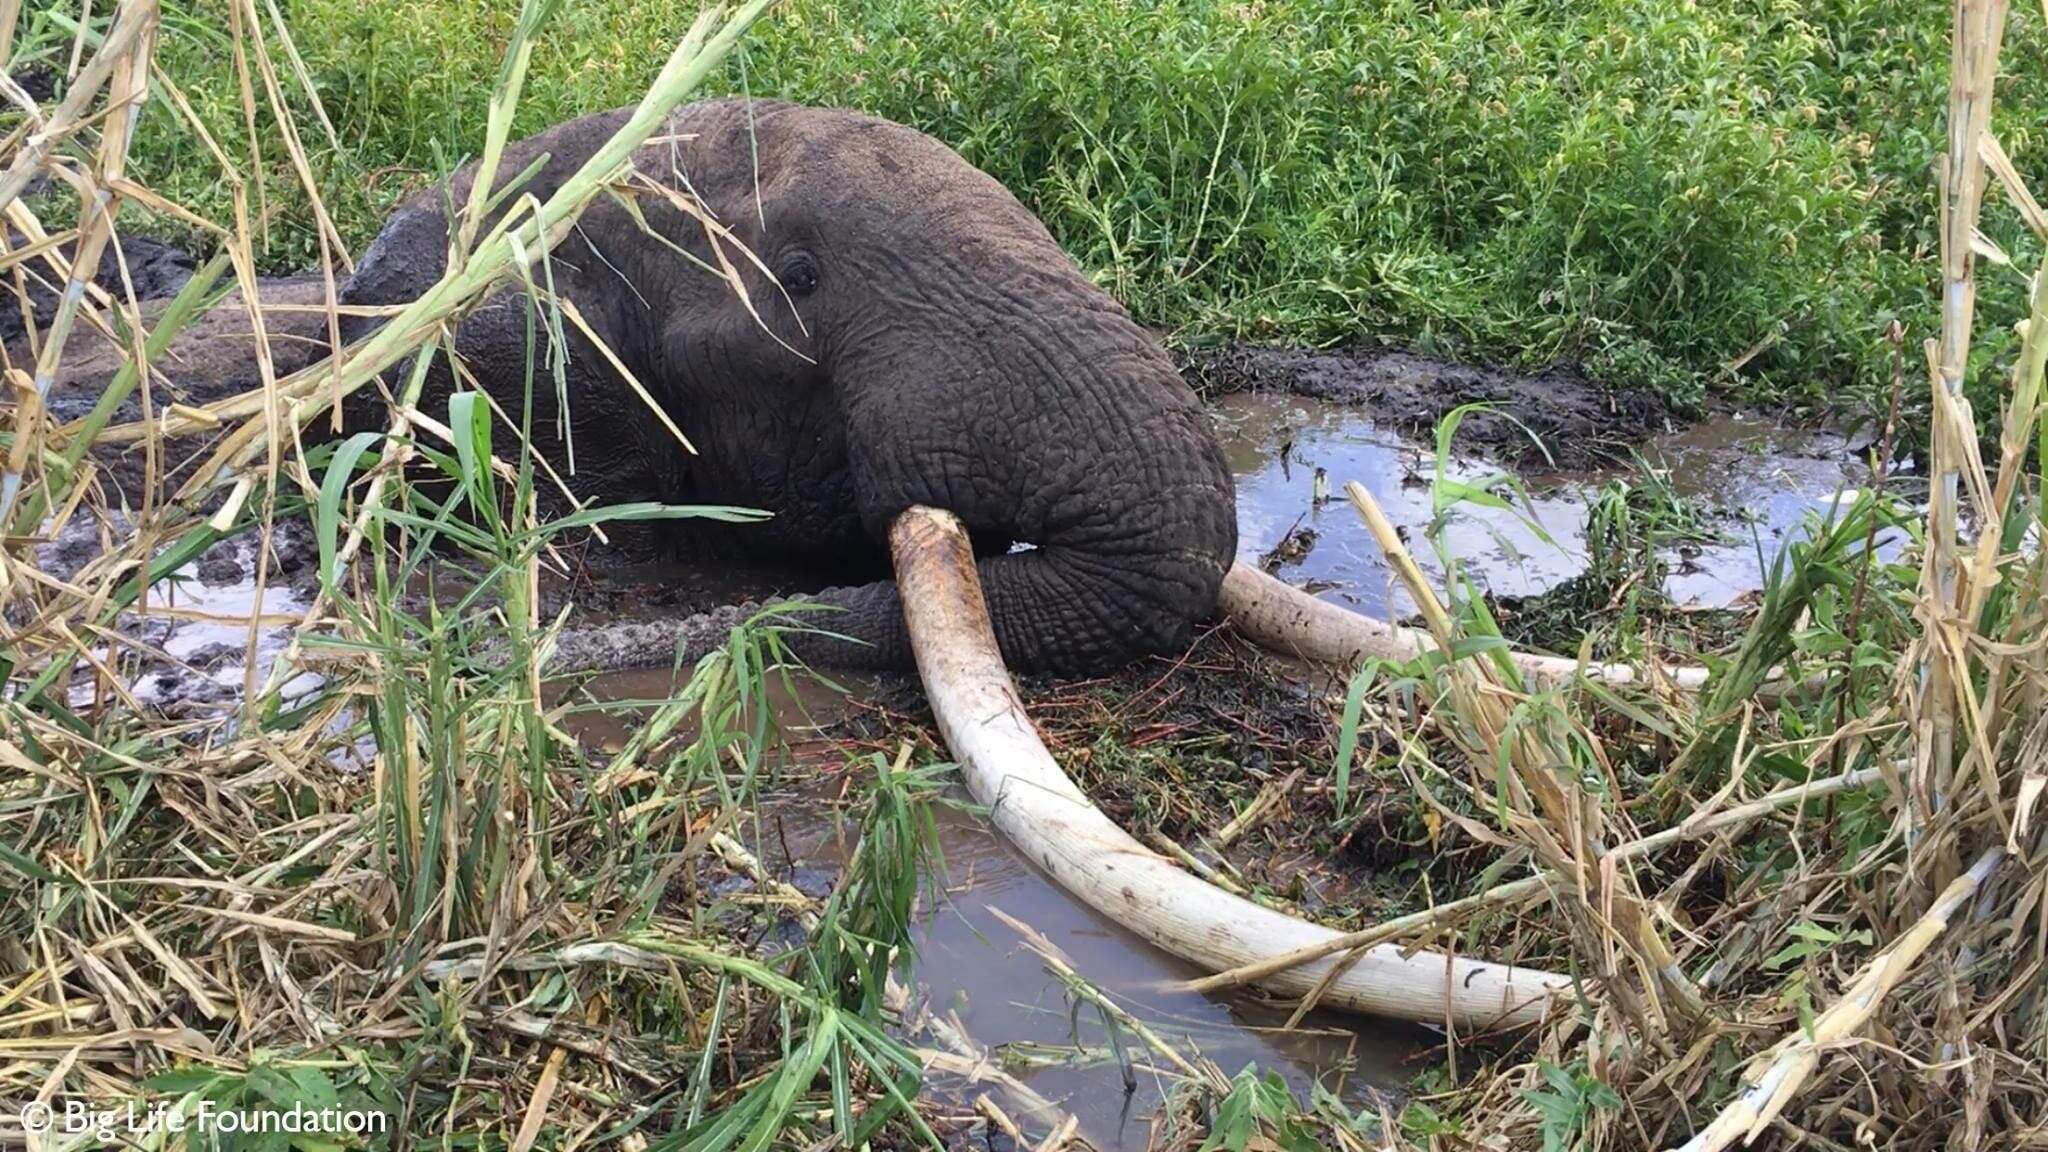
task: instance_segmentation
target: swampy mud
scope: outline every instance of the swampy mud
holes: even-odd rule
[[[1204,974],[1145,945],[1059,890],[989,831],[979,815],[960,807],[940,811],[939,830],[947,871],[943,888],[915,932],[917,996],[931,1012],[952,1015],[975,1041],[991,1048],[1014,1075],[1075,1115],[1093,1144],[1104,1149],[1151,1147],[1147,1127],[1172,1089],[1171,1077],[1151,1067],[1159,1062],[1128,1036],[1122,1038],[1133,1073],[1127,1081],[1117,1052],[1093,1010],[1072,1011],[1066,988],[1002,917],[1015,918],[1051,941],[1080,973],[1184,1052],[1201,1054],[1231,1075],[1248,1064],[1279,1073],[1304,1100],[1317,1082],[1355,1108],[1401,1097],[1405,1083],[1425,1069],[1436,1037],[1425,1028],[1316,1013],[1293,1032],[1283,1029],[1289,1012],[1247,996],[1202,996],[1161,987]],[[819,895],[852,848],[851,831],[837,810],[810,800],[777,805],[767,843],[792,855],[783,864],[788,876]]]
[[[1571,366],[1559,364],[1531,374],[1380,348],[1310,349],[1234,345],[1182,354],[1182,376],[1207,400],[1236,394],[1289,395],[1365,410],[1387,430],[1426,438],[1446,414],[1464,405],[1487,405],[1464,420],[1460,440],[1465,447],[1511,462],[1577,469],[1625,460],[1632,445],[1671,429],[1675,417],[1663,400],[1650,392],[1608,390]]]
[[[1423,537],[1436,512],[1431,486],[1439,466],[1432,448],[1390,430],[1368,410],[1294,394],[1243,393],[1218,397],[1211,406],[1237,482],[1241,558],[1364,611],[1405,615],[1411,607],[1391,590],[1391,575],[1378,548],[1340,491],[1343,483],[1355,480],[1371,491],[1427,570],[1439,577],[1443,566]],[[1807,521],[1868,478],[1846,439],[1830,433],[1783,428],[1733,412],[1637,442],[1634,449],[1672,496],[1699,516],[1699,528],[1667,555],[1665,591],[1679,606],[1728,608],[1761,587],[1767,566]],[[1510,510],[1463,503],[1445,520],[1441,536],[1450,554],[1480,586],[1498,597],[1525,597],[1549,591],[1587,567],[1586,515],[1603,482],[1636,474],[1608,467],[1574,470],[1525,468],[1521,477],[1529,497]],[[1468,482],[1500,473],[1487,459],[1457,454],[1441,463],[1444,476]],[[1317,500],[1319,473],[1331,499]]]
[[[137,388],[113,412],[110,424],[140,421],[144,412],[161,413],[174,403],[196,407],[263,387],[253,327],[239,292],[230,290],[214,306],[174,336],[152,371],[148,389]],[[327,353],[324,281],[316,274],[258,281],[275,378],[286,376]],[[100,480],[120,502],[139,506],[153,474],[159,499],[174,493],[191,468],[206,458],[215,437],[187,436],[160,440],[154,458],[139,446],[99,446],[90,454],[101,470]],[[51,418],[61,424],[80,420],[92,410],[126,360],[129,351],[98,332],[80,326],[67,341],[60,374],[46,402]],[[192,271],[188,261],[176,275],[165,257],[166,270],[137,288],[144,324],[154,324]],[[8,358],[16,367],[35,363],[16,314],[16,329],[4,336]]]
[[[1069,896],[993,833],[965,794],[958,791],[936,811],[944,874],[929,894],[916,927],[913,1011],[948,1016],[1030,1087],[1074,1114],[1098,1148],[1148,1148],[1147,1127],[1175,1086],[1135,1039],[1124,1035],[1122,1057],[1093,1010],[1073,1011],[1065,986],[1024,943],[1009,917],[1047,938],[1081,974],[1182,1050],[1209,1058],[1230,1076],[1249,1064],[1280,1074],[1305,1100],[1316,1083],[1356,1108],[1401,1099],[1410,1080],[1431,1065],[1440,1038],[1428,1028],[1318,1013],[1286,1031],[1287,1009],[1250,992],[1202,996],[1169,987],[1203,973],[1153,949]],[[1234,884],[1307,915],[1344,916],[1386,904],[1339,834],[1298,841],[1293,833],[1329,817],[1327,790],[1301,783],[1298,772],[1327,751],[1327,723],[1314,680],[1267,663],[1222,633],[1212,633],[1186,658],[1148,662],[1102,680],[1071,682],[1029,677],[1021,687],[1053,750],[1122,825],[1150,838],[1170,837]],[[775,718],[783,736],[782,785],[760,801],[758,826],[740,832],[776,879],[822,901],[850,858],[857,829],[846,805],[864,794],[871,754],[887,754],[907,739],[943,760],[915,682],[900,676],[841,680],[847,694],[801,677],[777,686]],[[596,676],[564,727],[596,750],[615,747],[632,732],[634,707],[664,698],[671,682],[666,671]],[[1214,814],[1291,779],[1292,788],[1227,842],[1218,841]],[[745,933],[771,952],[801,938],[789,908],[766,903]],[[752,891],[751,880],[736,874],[710,884],[718,896]]]
[[[160,300],[175,294],[191,276],[196,268],[192,257],[181,249],[147,237],[122,237],[118,250],[107,253],[93,278],[97,288],[120,299],[131,289],[138,301]],[[27,303],[39,331],[48,324],[55,313],[59,297],[58,287],[43,280],[32,265],[23,265],[32,273],[24,277]],[[25,337],[28,323],[21,307],[13,301],[0,310],[0,342],[11,344]],[[10,227],[7,236],[10,249],[18,250],[27,239]],[[68,261],[72,247],[67,244],[61,247]]]

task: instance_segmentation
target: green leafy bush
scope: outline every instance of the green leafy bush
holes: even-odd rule
[[[1943,133],[1946,10],[1903,0],[1511,1],[1497,5],[1305,0],[935,0],[810,0],[777,14],[723,79],[725,88],[858,107],[931,130],[1018,192],[1084,266],[1142,318],[1192,341],[1216,337],[1332,342],[1387,338],[1457,355],[1534,362],[1570,357],[1617,384],[1645,385],[1690,404],[1710,385],[1742,384],[1763,397],[1832,401],[1885,388],[1892,372],[1886,328],[1901,320],[1909,349],[1933,329],[1931,160]],[[362,244],[391,203],[481,140],[484,86],[510,31],[511,11],[449,0],[298,0],[284,14],[343,148],[306,141],[345,239]],[[595,0],[565,6],[541,44],[520,114],[520,131],[632,99],[690,18],[693,5]],[[195,8],[169,39],[170,67],[225,147],[241,156],[242,110],[227,39],[212,8]],[[160,100],[138,161],[151,185],[217,215],[230,190]],[[310,217],[275,138],[264,143],[271,267],[302,268],[317,258]],[[2036,162],[2045,83],[2011,83],[1994,125],[2024,173]],[[2015,306],[2018,276],[1992,270],[1983,305],[1999,317]],[[2026,267],[2036,246],[1996,210],[1992,235]],[[298,100],[281,46],[272,45],[288,100]],[[2038,53],[2012,52],[2008,68],[2042,69]]]

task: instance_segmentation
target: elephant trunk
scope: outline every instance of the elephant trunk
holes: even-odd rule
[[[953,512],[978,540],[1016,541],[1020,548],[979,560],[980,578],[1001,652],[1013,669],[1073,674],[1097,671],[1139,655],[1180,651],[1190,642],[1195,623],[1210,616],[1237,543],[1231,475],[1204,412],[1162,351],[1117,305],[1065,265],[1013,274],[975,300],[956,300],[926,316],[929,325],[893,323],[838,354],[857,503],[869,532],[883,540],[898,513],[916,504]],[[817,622],[857,642],[819,638],[797,646],[802,655],[833,663],[907,668],[911,655],[897,589],[882,583],[825,593],[818,599],[844,611]]]

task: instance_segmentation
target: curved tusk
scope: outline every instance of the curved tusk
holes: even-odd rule
[[[1214,973],[1291,952],[1335,937],[1335,932],[1222,892],[1141,845],[1098,810],[1051,757],[1026,714],[994,640],[967,535],[954,515],[915,506],[898,516],[891,530],[892,552],[911,644],[936,720],[976,799],[1008,840],[1077,899],[1168,952]],[[1369,949],[1323,993],[1322,1004],[1360,1012],[1469,1028],[1529,1025],[1543,1019],[1552,992],[1569,984],[1565,976],[1421,951],[1410,954],[1392,944]],[[1342,957],[1329,957],[1272,974],[1259,983],[1277,994],[1306,996]]]
[[[1314,662],[1349,667],[1369,658],[1406,662],[1438,648],[1426,632],[1374,619],[1313,596],[1239,561],[1227,573],[1218,596],[1219,611],[1245,637],[1264,648]],[[1547,687],[1569,682],[1581,674],[1611,685],[1629,685],[1645,679],[1637,669],[1625,664],[1580,663],[1576,660],[1516,651],[1510,657],[1524,676]],[[1706,685],[1710,670],[1697,666],[1659,665],[1657,678],[1683,691],[1697,691]],[[1776,678],[1762,687],[1765,693],[1784,687]]]

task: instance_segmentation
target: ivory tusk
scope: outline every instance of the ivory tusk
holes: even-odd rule
[[[1422,631],[1374,619],[1310,595],[1239,561],[1227,573],[1218,596],[1218,609],[1246,639],[1270,650],[1318,663],[1349,667],[1369,658],[1406,662],[1436,649],[1435,641]],[[1580,674],[1612,686],[1641,683],[1645,676],[1634,667],[1622,664],[1580,663],[1572,659],[1516,651],[1510,657],[1525,677],[1546,687],[1567,683]],[[1659,665],[1656,678],[1683,691],[1699,691],[1706,683],[1710,672],[1705,667]],[[1779,682],[1764,685],[1766,693]]]
[[[973,794],[1008,841],[1076,898],[1163,950],[1214,973],[1315,945],[1337,935],[1330,929],[1279,913],[1209,885],[1133,839],[1097,809],[1051,757],[1026,714],[995,643],[967,535],[955,517],[944,511],[916,506],[899,515],[891,530],[892,553],[911,645],[937,723]],[[1552,993],[1569,985],[1562,975],[1387,945],[1368,950],[1324,992],[1322,1004],[1358,1012],[1477,1029],[1534,1024],[1544,1018]],[[1267,976],[1258,983],[1276,994],[1308,995],[1339,958],[1325,958]]]

